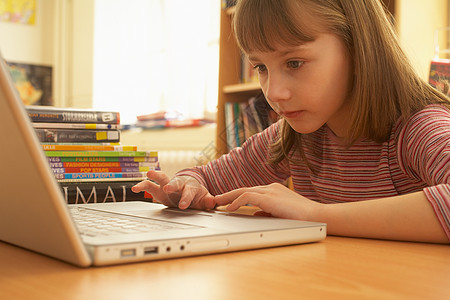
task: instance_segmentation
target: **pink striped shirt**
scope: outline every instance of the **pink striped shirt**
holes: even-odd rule
[[[250,138],[242,147],[234,149],[228,154],[205,165],[181,171],[176,175],[189,175],[194,177],[205,186],[214,195],[242,187],[264,185],[275,182],[284,182],[288,177],[292,177],[293,185],[296,192],[312,200],[324,203],[337,203],[366,200],[400,195],[423,190],[449,239],[450,239],[450,110],[438,105],[431,105],[410,117],[406,124],[398,123],[392,130],[389,141],[379,144],[369,140],[360,140],[349,148],[342,145],[337,137],[325,126],[313,133],[304,136],[305,155],[315,172],[311,172],[304,163],[291,163],[285,160],[275,167],[267,163],[269,145],[278,139],[280,126],[279,121],[262,132]],[[298,153],[293,153],[293,157],[299,158]]]

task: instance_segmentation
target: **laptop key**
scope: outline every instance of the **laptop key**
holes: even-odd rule
[[[157,220],[117,214],[94,210],[74,208],[70,209],[73,218],[81,235],[85,235],[93,237],[98,236],[109,236],[113,235],[148,232],[153,232],[177,229],[187,229],[195,227],[191,225],[168,222]]]

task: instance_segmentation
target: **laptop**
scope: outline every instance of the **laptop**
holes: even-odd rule
[[[79,266],[98,266],[217,253],[314,242],[322,240],[326,237],[326,224],[266,217],[247,216],[217,211],[181,210],[150,202],[122,202],[69,205],[65,203],[62,193],[47,161],[27,114],[10,78],[5,62],[0,59],[0,159],[0,240],[39,253]],[[92,222],[96,225],[87,224],[86,217]],[[90,231],[95,227],[100,233]],[[74,223],[81,218],[80,224]],[[117,231],[118,223],[121,229]]]

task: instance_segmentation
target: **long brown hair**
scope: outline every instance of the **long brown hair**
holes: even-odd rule
[[[345,42],[353,63],[352,86],[348,99],[351,109],[351,124],[347,137],[349,146],[361,137],[367,138],[379,143],[387,141],[393,126],[399,119],[405,120],[413,113],[423,109],[427,104],[439,103],[450,107],[450,102],[446,96],[433,88],[416,73],[399,44],[390,16],[378,0],[238,0],[233,21],[235,34],[239,45],[246,54],[252,51],[273,51],[275,45],[295,46],[302,43],[314,40],[320,30],[335,34]],[[302,135],[294,131],[287,122],[282,121],[280,140],[271,146],[272,163],[279,162],[286,157],[293,147],[298,148],[302,154]],[[313,19],[318,28],[311,28],[307,21]]]

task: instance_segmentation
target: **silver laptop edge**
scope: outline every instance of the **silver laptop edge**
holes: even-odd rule
[[[0,109],[3,119],[0,126],[0,138],[2,142],[0,153],[1,165],[7,172],[1,171],[0,176],[2,194],[0,204],[0,239],[16,245],[42,253],[81,266],[89,266],[92,262],[71,219],[67,207],[62,198],[58,185],[53,175],[21,101],[13,85],[4,60],[0,58]],[[55,227],[53,220],[58,220],[59,228]],[[15,138],[14,135],[23,135],[24,139]],[[19,163],[15,157],[20,157],[24,160]],[[50,196],[53,200],[42,199],[42,196],[46,197]],[[28,228],[24,233],[23,226]],[[37,201],[29,201],[33,197]],[[6,129],[5,124],[10,124]]]

